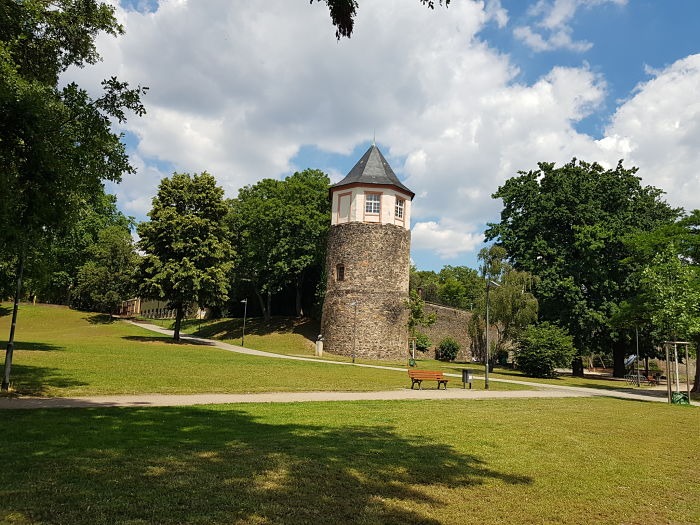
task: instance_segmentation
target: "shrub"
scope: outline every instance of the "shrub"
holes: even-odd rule
[[[456,357],[460,348],[459,343],[450,337],[446,337],[440,342],[436,351],[436,359],[444,361],[453,361]]]
[[[416,332],[415,335],[416,349],[422,352],[428,351],[432,345],[432,343],[427,335],[420,332]]]
[[[538,325],[531,325],[526,328],[520,339],[520,346],[516,353],[516,366],[527,375],[534,377],[553,377],[555,368],[569,365],[574,354],[573,338],[563,329],[549,323],[545,322]]]

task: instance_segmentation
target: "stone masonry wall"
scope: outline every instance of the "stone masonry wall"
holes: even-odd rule
[[[324,351],[335,354],[363,358],[394,360],[407,358],[408,352],[408,299],[410,231],[399,226],[361,223],[348,223],[330,227],[326,262],[327,274],[327,286],[323,309],[321,332],[324,338]],[[338,280],[337,267],[340,263],[344,269],[344,280]]]
[[[444,337],[450,337],[456,340],[460,345],[460,349],[455,361],[470,362],[473,354],[473,342],[468,333],[468,324],[472,316],[471,312],[426,302],[424,305],[424,313],[436,313],[436,322],[432,325],[428,327],[419,327],[418,330],[427,335],[432,343],[430,351],[430,357],[434,357],[436,348]],[[489,335],[494,341],[497,336],[497,330],[492,325]]]

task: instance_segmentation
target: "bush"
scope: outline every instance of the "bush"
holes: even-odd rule
[[[436,359],[444,361],[453,361],[456,357],[460,348],[459,343],[450,337],[446,337],[440,342],[436,351]]]
[[[415,339],[416,349],[421,352],[425,352],[429,350],[432,344],[428,336],[420,332],[415,332]]]
[[[528,376],[544,378],[553,377],[555,368],[569,366],[574,353],[573,338],[563,329],[549,323],[545,322],[538,325],[531,325],[526,328],[520,339],[520,346],[515,355],[517,367]]]

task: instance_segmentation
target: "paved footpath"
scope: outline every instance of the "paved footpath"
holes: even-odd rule
[[[665,391],[648,390],[637,393],[621,391],[564,386],[513,380],[489,378],[493,382],[502,382],[528,386],[532,390],[475,390],[461,388],[414,390],[408,388],[388,391],[358,392],[272,392],[248,394],[193,394],[183,395],[149,394],[55,398],[33,397],[0,398],[0,409],[72,408],[105,407],[158,407],[237,403],[296,402],[392,400],[469,399],[538,398],[585,397],[602,396],[641,401],[667,402]],[[284,355],[250,349],[218,341],[183,334],[180,338],[191,343],[217,347],[228,351],[271,358],[319,362],[331,365],[384,369],[405,372],[405,368],[324,360],[317,358]],[[165,335],[172,336],[172,331],[154,325],[131,322],[139,327]],[[446,376],[461,378],[459,374],[445,373]]]

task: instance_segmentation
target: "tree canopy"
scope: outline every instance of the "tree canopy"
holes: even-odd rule
[[[93,64],[99,60],[94,38],[100,33],[119,35],[123,30],[116,20],[113,7],[94,0],[35,0],[15,1],[5,0],[0,3],[0,151],[0,225],[0,250],[15,259],[16,303],[19,296],[26,258],[35,249],[73,221],[84,200],[101,191],[103,180],[119,181],[123,173],[133,171],[120,138],[111,128],[112,119],[124,122],[128,109],[140,116],[145,111],[140,99],[146,88],[130,89],[128,85],[113,77],[103,81],[104,94],[95,100],[75,83],[59,87],[59,75],[69,67]],[[16,306],[8,346],[2,389],[7,389],[16,320]]]
[[[230,202],[230,213],[228,219],[232,242],[237,249],[234,278],[238,286],[244,288],[247,283],[259,299],[261,309],[266,320],[271,316],[271,297],[287,286],[293,286],[296,292],[296,314],[302,316],[302,292],[306,275],[314,268],[320,269],[323,265],[326,237],[330,223],[330,203],[328,197],[329,177],[320,170],[307,169],[296,173],[284,180],[264,179],[254,185],[241,188],[237,197]]]
[[[606,351],[613,350],[616,376],[624,373],[623,360],[627,341],[609,322],[619,304],[637,293],[631,274],[634,268],[626,261],[630,253],[623,239],[631,233],[647,231],[672,223],[680,211],[670,207],[661,197],[663,192],[656,188],[641,185],[636,168],[626,169],[621,162],[613,169],[605,169],[597,163],[590,164],[575,159],[557,169],[553,163],[539,163],[537,170],[524,172],[508,180],[492,197],[504,200],[500,223],[489,224],[486,234],[487,240],[495,240],[506,249],[516,269],[528,271],[540,279],[535,291],[540,303],[540,317],[567,329],[572,336],[578,352]]]
[[[138,225],[139,247],[145,254],[139,264],[140,291],[143,297],[165,299],[176,312],[174,339],[178,342],[180,335],[180,325],[187,306],[193,303],[201,305],[212,305],[224,302],[228,298],[229,278],[233,254],[224,219],[227,213],[223,189],[217,186],[214,177],[205,172],[196,175],[174,173],[172,177],[162,179],[149,216],[151,220]]]

